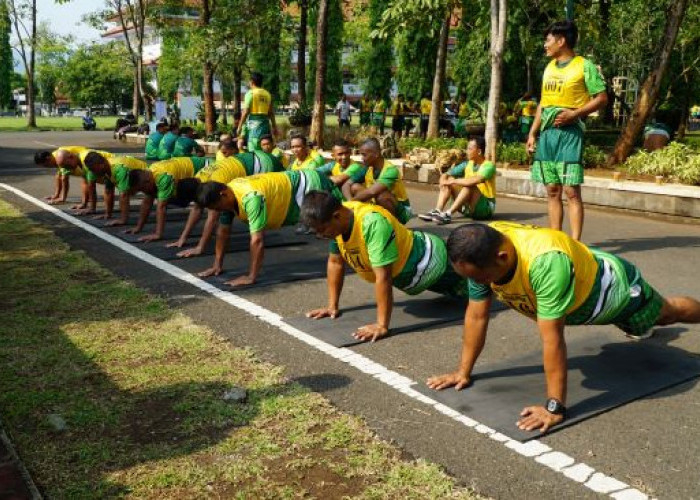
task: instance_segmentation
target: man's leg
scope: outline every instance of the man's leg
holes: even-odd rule
[[[481,195],[479,189],[475,187],[463,187],[454,200],[448,212],[453,213],[459,211],[464,206],[469,207],[472,213]]]
[[[581,238],[584,219],[584,208],[581,193],[581,185],[574,185],[570,186],[566,185],[564,188],[568,201],[569,218],[571,227],[571,235],[573,239],[580,240]]]
[[[690,297],[669,297],[664,299],[659,318],[655,324],[659,326],[664,326],[676,323],[688,323],[695,324],[700,323],[700,302]]]
[[[562,184],[547,184],[546,186],[548,201],[548,212],[550,227],[552,229],[561,230],[563,221]]]
[[[397,215],[397,208],[398,202],[396,198],[390,191],[385,191],[375,197],[376,205],[380,206],[388,211],[395,216]]]

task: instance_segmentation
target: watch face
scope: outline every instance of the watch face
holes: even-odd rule
[[[549,399],[547,403],[547,409],[550,413],[554,413],[558,408],[558,404],[556,400],[552,399]]]

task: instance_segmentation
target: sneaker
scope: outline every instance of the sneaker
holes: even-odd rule
[[[296,227],[295,232],[295,234],[300,235],[304,235],[313,234],[313,230],[310,228],[302,224],[300,224]]]
[[[450,214],[444,212],[437,214],[433,216],[432,220],[436,222],[439,225],[443,225],[451,223],[452,219]]]
[[[421,220],[428,221],[428,222],[432,221],[435,216],[440,214],[440,210],[434,209],[428,213],[420,214],[418,216]]]
[[[654,327],[650,329],[643,333],[639,335],[635,335],[630,333],[625,332],[625,336],[630,339],[635,340],[642,340],[650,338],[654,335],[655,331]]]

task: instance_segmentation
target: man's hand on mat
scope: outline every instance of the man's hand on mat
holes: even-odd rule
[[[177,257],[185,258],[190,257],[201,255],[203,251],[202,248],[198,247],[195,247],[181,251],[176,254]]]
[[[74,210],[79,210],[84,209],[88,206],[85,204],[84,204],[80,203],[82,204],[77,204],[72,206],[71,209]]]
[[[229,281],[225,282],[225,284],[233,287],[240,286],[244,286],[251,285],[255,283],[255,278],[248,275],[244,275]]]
[[[94,215],[92,218],[94,220],[105,220],[111,218],[105,213],[103,214]]]
[[[567,110],[560,111],[555,118],[554,122],[554,126],[557,127],[568,125],[573,123],[577,120],[578,116],[574,110],[566,109]]]
[[[65,200],[56,198],[54,198],[48,201],[49,206],[50,205],[54,205],[61,204],[65,203]]]
[[[125,225],[125,223],[120,220],[122,219],[115,219],[105,223],[105,227],[111,227]]]
[[[336,308],[321,308],[319,309],[315,309],[310,311],[306,313],[306,317],[316,319],[329,318],[334,319],[339,316],[339,310]]]
[[[131,227],[133,228],[129,228],[123,231],[124,234],[137,234],[142,230],[135,227]]]
[[[153,234],[146,235],[139,238],[140,243],[141,242],[150,242],[159,240],[163,237],[160,235],[155,233],[151,233]]]
[[[442,375],[430,377],[427,381],[428,387],[435,390],[440,390],[454,386],[455,390],[460,390],[466,387],[470,384],[470,377],[465,375],[460,370],[454,372]]]
[[[186,244],[186,240],[180,239],[176,240],[178,241],[171,242],[164,245],[168,248],[181,248]]]
[[[92,214],[96,213],[95,212],[95,210],[88,208],[83,208],[85,209],[76,210],[74,213],[74,215],[81,216]]]
[[[385,336],[389,333],[387,328],[375,323],[375,324],[366,325],[359,328],[353,335],[354,338],[358,340],[375,342],[376,340]]]
[[[209,268],[204,271],[197,273],[198,278],[199,277],[206,277],[217,276],[221,274],[223,269],[219,266],[216,265],[210,268]]]
[[[521,417],[517,423],[518,428],[522,430],[531,431],[539,429],[542,434],[555,425],[561,423],[564,419],[563,415],[558,415],[551,413],[543,406],[531,406],[523,409],[520,415]]]

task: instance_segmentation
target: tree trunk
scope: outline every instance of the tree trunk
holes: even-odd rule
[[[298,54],[297,61],[298,97],[300,106],[306,102],[306,62],[305,62],[307,38],[308,8],[308,0],[299,0],[300,12],[300,22],[298,46],[297,50]]]
[[[684,17],[687,6],[689,0],[678,0],[672,1],[668,14],[663,36],[658,46],[651,71],[643,83],[629,119],[619,138],[609,160],[610,164],[618,164],[624,162],[630,154],[636,139],[642,130],[657,101],[662,81],[668,67],[672,50],[674,46],[679,27]]]
[[[137,120],[139,116],[139,111],[140,97],[138,79],[138,72],[135,65],[134,67],[133,84],[133,92],[132,109],[132,113]]]
[[[215,131],[216,127],[214,97],[213,87],[214,73],[211,62],[205,62],[203,70],[203,79],[204,93],[203,97],[204,101],[205,123],[205,130],[207,134],[211,134]]]
[[[435,73],[433,81],[432,96],[432,104],[426,137],[429,139],[438,137],[439,133],[439,122],[442,109],[442,89],[445,78],[447,47],[451,15],[451,11],[449,11],[441,26],[440,33],[440,38],[437,52]]]
[[[35,108],[34,104],[35,100],[34,91],[35,62],[36,42],[36,16],[37,12],[36,5],[36,0],[32,0],[32,28],[30,44],[31,42],[31,51],[29,65],[27,69],[27,90],[26,94],[27,110],[27,126],[31,128],[36,128]]]
[[[491,0],[491,76],[485,134],[486,146],[486,158],[495,162],[498,139],[499,112],[502,89],[502,74],[503,54],[506,35],[507,7],[507,0]]]
[[[137,61],[137,69],[138,87],[138,91],[140,95],[146,121],[149,122],[152,120],[152,109],[151,102],[150,98],[146,92],[143,83],[143,77],[144,79],[143,71],[142,52],[143,51],[139,50],[139,58]]]
[[[526,79],[527,77],[526,89],[529,94],[534,94],[534,87],[532,79],[532,60],[530,57],[526,57]]]
[[[318,17],[316,29],[316,61],[315,92],[314,103],[310,133],[310,139],[316,144],[318,148],[323,149],[323,138],[325,119],[325,86],[327,64],[326,49],[326,42],[328,31],[328,4],[329,0],[319,0]]]
[[[234,70],[234,77],[233,100],[233,108],[234,116],[240,117],[241,111],[241,95],[242,75],[242,71],[240,67],[236,66]],[[236,122],[235,126],[239,125]]]

